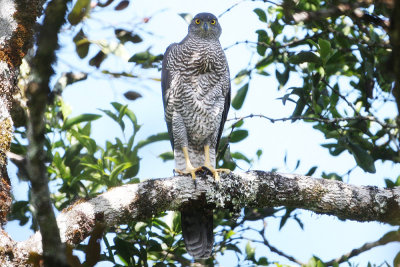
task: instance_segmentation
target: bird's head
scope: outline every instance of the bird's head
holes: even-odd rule
[[[189,26],[189,35],[194,37],[198,37],[206,39],[217,39],[220,37],[222,30],[220,25],[216,16],[210,13],[199,13],[194,17]]]

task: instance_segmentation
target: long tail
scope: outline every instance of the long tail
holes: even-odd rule
[[[212,209],[208,209],[203,207],[193,207],[191,204],[190,207],[184,209],[181,213],[181,221],[182,231],[183,237],[187,252],[196,259],[205,259],[210,257],[212,252],[214,240],[213,231],[213,213]]]

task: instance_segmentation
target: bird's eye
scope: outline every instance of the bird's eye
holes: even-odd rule
[[[211,23],[213,26],[216,22],[216,20],[214,19],[213,20],[212,18]]]
[[[200,24],[200,19],[196,19],[195,22],[196,24]]]

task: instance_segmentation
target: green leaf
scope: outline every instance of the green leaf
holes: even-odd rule
[[[320,46],[319,52],[322,59],[326,62],[331,51],[331,45],[329,41],[319,38],[318,40],[319,48]]]
[[[278,19],[277,19],[272,23],[271,23],[270,27],[273,33],[274,39],[278,34],[282,33],[282,31],[284,27],[284,25],[280,24]]]
[[[134,32],[123,30],[125,29],[115,29],[114,34],[115,32],[115,36],[119,39],[121,43],[125,43],[129,41],[133,43],[139,43],[143,41],[143,40],[139,35],[132,33]]]
[[[258,34],[258,38],[257,51],[260,56],[264,56],[267,48],[267,44],[269,43],[269,38],[267,32],[264,30],[257,30],[256,33]]]
[[[267,266],[271,263],[269,263],[267,258],[265,257],[260,257],[258,260],[257,265],[263,266]]]
[[[174,212],[173,214],[172,225],[171,227],[172,229],[175,233],[179,233],[181,230],[181,213],[179,212]]]
[[[287,82],[289,78],[290,70],[287,66],[284,71],[281,73],[276,69],[275,71],[276,77],[279,82],[279,87],[282,88]]]
[[[233,236],[235,233],[233,230],[229,230],[224,236],[224,240],[226,240]]]
[[[138,232],[144,231],[147,226],[147,223],[143,222],[137,222],[134,227],[134,229],[137,233]]]
[[[90,9],[90,0],[77,0],[75,4],[68,16],[68,20],[72,26],[77,24],[89,13]]]
[[[266,13],[263,9],[259,8],[255,8],[257,9],[254,9],[254,11],[258,16],[259,20],[263,22],[267,22],[267,18]]]
[[[162,246],[155,240],[153,239],[148,241],[148,251],[151,252],[161,252],[162,250]]]
[[[281,230],[283,226],[284,226],[287,221],[288,218],[290,218],[290,215],[293,210],[294,212],[294,208],[286,208],[286,212],[285,214],[281,219],[280,223],[279,230]]]
[[[136,146],[137,149],[141,148],[149,144],[160,141],[166,141],[170,139],[168,132],[163,132],[161,133],[160,133],[150,136],[145,140],[141,140]]]
[[[134,128],[134,133],[135,133],[139,130],[140,126],[137,124],[137,120],[136,116],[132,110],[123,107],[126,105],[123,105],[117,102],[112,102],[111,104],[118,112],[122,112],[122,109],[125,116],[126,115],[132,123]]]
[[[237,252],[235,253],[242,254],[242,251],[235,245],[230,243],[226,245],[226,249],[229,250],[230,250]]]
[[[272,63],[273,63],[275,59],[273,55],[271,54],[268,55],[260,60],[260,61],[257,62],[255,66],[258,70],[261,70],[268,66]]]
[[[301,52],[289,58],[289,62],[293,64],[300,64],[306,62],[310,63],[321,64],[322,63],[320,57],[315,54],[314,53],[309,51],[304,51],[306,52]]]
[[[259,160],[263,152],[261,149],[258,149],[256,152],[257,157]]]
[[[348,141],[347,146],[349,150],[353,155],[359,167],[363,169],[365,171],[371,173],[375,173],[376,171],[374,163],[374,159],[372,157],[367,151],[357,144]]]
[[[396,182],[395,183],[396,186],[400,186],[400,174],[397,178]]]
[[[122,10],[128,7],[129,3],[129,1],[128,0],[124,0],[120,2],[114,9],[118,11]]]
[[[99,109],[101,111],[107,115],[108,116],[115,121],[119,120],[118,119],[117,115],[113,113],[109,110]]]
[[[116,249],[116,252],[120,259],[121,260],[128,265],[131,262],[130,259],[133,251],[131,250],[135,249],[135,248],[132,243],[122,239],[117,236],[114,239],[114,245]]]
[[[318,49],[319,49],[319,45],[314,41],[311,39],[307,39],[306,41],[313,46]]]
[[[75,35],[75,36],[73,39],[76,48],[75,48],[78,55],[81,59],[86,57],[88,53],[90,44],[90,42],[86,37],[82,29]]]
[[[146,52],[140,52],[133,55],[128,61],[128,62],[143,63],[150,59],[151,57],[151,55],[149,51],[144,51]]]
[[[249,84],[247,83],[239,89],[236,94],[232,101],[232,107],[237,110],[241,108],[243,104],[248,91]]]
[[[385,179],[384,180],[387,188],[393,188],[395,185],[395,183],[391,180],[387,178]]]
[[[247,163],[251,163],[251,161],[243,154],[239,152],[234,152],[232,153],[231,154],[232,158],[240,160],[243,160],[247,162]]]
[[[251,260],[253,260],[255,255],[255,247],[254,249],[251,245],[251,243],[252,242],[248,241],[245,248],[246,255],[246,259]]]
[[[135,91],[131,90],[128,91],[124,93],[125,98],[127,98],[129,100],[133,101],[137,99],[142,97],[143,96],[139,93]]]
[[[148,51],[144,51],[134,54],[133,56],[129,58],[128,62],[133,62],[137,64],[139,64],[144,68],[148,68],[153,67],[153,63],[161,61],[163,59],[163,55],[162,54],[158,55],[154,55],[152,54]]]
[[[311,169],[304,175],[308,176],[312,176],[314,174],[318,167],[316,166],[311,167],[313,168],[309,168]]]
[[[89,60],[89,65],[92,66],[96,66],[94,67],[99,68],[101,64],[107,57],[107,56],[104,52],[100,50],[96,55]]]
[[[241,141],[245,139],[248,135],[248,131],[246,130],[235,130],[237,131],[233,131],[230,137],[230,143],[236,143]]]
[[[304,266],[307,267],[326,267],[326,265],[318,258],[314,256],[314,257],[309,260],[309,262]]]
[[[297,102],[296,107],[292,114],[292,117],[301,116],[306,104],[306,102],[302,97],[300,98],[299,98]]]
[[[64,122],[62,129],[63,130],[65,130],[71,128],[73,125],[81,123],[81,122],[90,121],[96,120],[102,117],[101,115],[85,113],[72,118],[67,118]]]
[[[321,176],[322,178],[332,180],[342,181],[342,177],[339,174],[335,173],[328,173],[327,175],[324,171]]]
[[[125,162],[115,167],[112,171],[110,175],[110,181],[114,181],[114,180],[117,176],[117,175],[121,173],[125,170],[133,166],[133,163],[129,162]]]
[[[172,151],[168,151],[170,152],[165,152],[159,155],[158,157],[159,157],[165,162],[171,160],[175,159],[174,158],[174,155]]]
[[[22,226],[26,224],[29,220],[29,217],[27,216],[29,209],[29,201],[15,201],[12,205],[11,214],[10,212],[8,220],[19,220],[19,225]]]
[[[250,73],[249,70],[245,69],[243,69],[237,73],[234,79],[234,83],[236,84],[240,84],[243,80],[244,78],[248,77]]]
[[[167,231],[170,231],[171,230],[168,224],[166,223],[162,220],[158,218],[155,218],[153,221],[153,225],[157,227],[159,229],[163,230],[164,227]]]

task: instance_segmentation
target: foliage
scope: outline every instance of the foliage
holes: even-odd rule
[[[374,173],[376,160],[399,162],[399,132],[395,117],[382,116],[375,106],[395,102],[391,92],[394,78],[390,68],[391,48],[386,28],[373,22],[389,19],[390,9],[383,1],[372,6],[362,1],[352,4],[345,1],[291,1],[287,0],[278,5],[265,0],[262,8],[256,8],[253,15],[258,17],[263,26],[256,31],[257,42],[245,42],[259,55],[255,64],[250,64],[234,76],[239,87],[232,99],[232,107],[239,111],[246,103],[246,96],[251,88],[251,80],[254,75],[266,76],[274,74],[280,86],[276,89],[286,92],[281,100],[283,104],[295,103],[291,119],[313,123],[314,129],[324,134],[329,143],[322,144],[333,157],[346,152],[352,153],[357,166],[367,172]],[[156,133],[143,140],[138,140],[137,134],[140,129],[135,113],[126,105],[116,102],[111,103],[112,109],[101,109],[95,114],[82,114],[72,117],[69,106],[63,101],[62,93],[69,85],[83,79],[63,74],[53,88],[46,114],[46,154],[55,207],[60,211],[80,199],[90,198],[110,188],[124,184],[141,182],[137,176],[141,161],[138,154],[145,146],[169,139],[168,133]],[[137,221],[100,230],[93,234],[88,244],[81,244],[77,249],[86,252],[85,264],[70,255],[69,259],[79,266],[92,266],[99,261],[108,261],[118,266],[186,266],[192,261],[186,253],[181,235],[179,213],[163,213],[145,221]],[[159,68],[163,55],[152,53],[150,48],[136,51],[134,55],[129,55],[127,45],[138,47],[146,37],[137,27],[115,27],[110,38],[98,40],[90,37],[91,12],[122,12],[131,1],[100,1],[76,0],[67,17],[71,27],[66,30],[74,43],[76,55],[87,65],[93,67],[88,75],[119,79],[139,79],[138,73],[124,71],[116,72],[108,68],[107,59],[117,57],[129,62],[142,72]],[[255,231],[260,239],[248,241],[244,247],[240,245],[248,229],[243,225],[247,222],[264,222],[267,217],[281,217],[280,228],[284,227],[288,220],[294,220],[303,229],[303,225],[295,208],[247,208],[242,211],[217,211],[213,217],[216,230],[215,255],[234,252],[241,264],[266,266],[273,263],[264,255],[255,254],[255,242],[274,252],[278,251],[269,244],[263,229]],[[217,165],[234,170],[239,160],[251,166],[253,160],[242,151],[230,151],[230,144],[244,141],[250,133],[244,127],[245,119],[240,119],[229,126],[220,143]],[[99,145],[93,136],[92,127],[95,122],[107,118],[113,121],[113,127],[120,129],[120,136]],[[23,225],[31,221],[33,230],[37,228],[35,220],[30,214],[32,208],[27,201],[15,201],[10,219],[17,220]],[[25,127],[17,128],[11,152],[25,156],[27,144]],[[302,84],[286,88],[291,75],[297,75],[302,79]],[[318,258],[313,256],[305,266],[327,266]],[[125,93],[126,98],[133,101],[142,95],[132,90]],[[338,173],[322,173],[323,178],[343,180]],[[105,249],[98,258],[98,247],[94,244],[102,238]],[[174,159],[170,150],[158,156],[165,161]],[[395,181],[385,179],[387,187],[400,186],[400,177]],[[150,18],[146,17],[134,26],[144,26]],[[305,175],[313,175],[318,167],[314,165]],[[204,263],[211,265],[217,263],[215,256]],[[24,180],[24,170],[20,167],[18,175]],[[263,150],[257,150],[255,157],[260,158]],[[349,9],[337,9],[336,5],[343,5]],[[358,16],[360,11],[369,16]],[[21,81],[29,78],[21,75]],[[289,255],[282,253],[284,257],[290,259]]]

